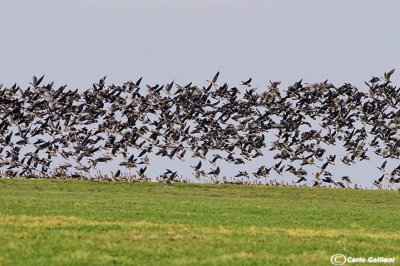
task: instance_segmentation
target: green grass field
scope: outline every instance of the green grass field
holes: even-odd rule
[[[396,264],[400,264],[400,193],[396,191],[369,191],[298,187],[275,187],[193,184],[175,184],[171,186],[149,183],[116,183],[83,181],[37,180],[10,180],[0,179],[0,264],[5,265],[199,265],[330,265],[330,256],[339,253],[354,257],[396,257]]]

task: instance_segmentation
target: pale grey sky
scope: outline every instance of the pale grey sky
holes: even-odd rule
[[[396,28],[400,6],[399,1],[317,1],[313,0],[299,1],[249,1],[229,0],[213,1],[155,0],[151,1],[105,0],[36,1],[20,0],[0,0],[0,31],[1,35],[0,64],[0,80],[7,84],[15,82],[26,85],[33,75],[46,74],[47,80],[54,80],[61,84],[67,83],[73,87],[87,87],[106,73],[110,82],[121,82],[143,76],[145,82],[165,82],[174,79],[183,83],[188,81],[203,82],[220,69],[221,78],[234,86],[242,79],[252,76],[257,85],[264,86],[269,79],[291,83],[302,78],[309,82],[320,81],[329,78],[333,83],[352,82],[360,85],[372,75],[379,75],[395,66],[399,61],[400,34]]]
[[[191,81],[201,85],[218,71],[221,71],[220,80],[234,87],[242,80],[253,77],[253,85],[265,88],[269,80],[282,80],[284,87],[302,78],[307,82],[317,82],[328,79],[338,86],[347,81],[365,89],[364,81],[370,79],[371,75],[381,76],[384,72],[398,66],[400,59],[400,32],[398,28],[400,1],[345,0],[329,1],[306,0],[300,1],[255,1],[233,0],[207,1],[171,0],[136,1],[120,0],[78,0],[62,1],[40,0],[0,0],[0,82],[8,86],[16,82],[23,87],[27,87],[33,75],[46,74],[46,81],[55,81],[57,85],[69,84],[69,88],[87,88],[107,74],[107,82],[120,83],[144,76],[143,82],[150,84],[169,82],[174,79],[178,83],[185,84]],[[359,170],[353,170],[354,176],[368,165],[364,162]],[[393,80],[398,84],[400,74],[394,73]],[[381,161],[373,163],[374,175],[379,175],[375,168]]]

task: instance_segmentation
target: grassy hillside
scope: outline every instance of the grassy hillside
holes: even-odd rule
[[[82,181],[18,180],[0,179],[0,264],[11,265],[83,265],[88,264],[167,265],[330,265],[330,256],[339,253],[354,257],[369,256],[396,257],[396,264],[400,264],[400,195],[398,191],[370,191],[299,187],[255,187],[251,186],[178,184],[172,186],[148,183],[109,183]]]

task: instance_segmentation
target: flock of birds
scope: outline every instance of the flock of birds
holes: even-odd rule
[[[382,157],[382,164],[377,168],[383,173],[372,182],[378,188],[389,188],[400,183],[400,164],[392,169],[386,169],[386,161],[400,159],[400,89],[392,85],[390,79],[394,69],[380,77],[374,77],[366,84],[370,90],[364,93],[349,83],[337,88],[327,81],[319,83],[305,84],[300,80],[284,90],[279,89],[280,82],[272,82],[262,90],[251,86],[252,78],[242,82],[238,87],[231,87],[227,84],[218,85],[219,72],[208,82],[207,86],[179,85],[174,82],[164,85],[142,85],[142,78],[135,82],[129,81],[120,86],[105,84],[105,77],[86,91],[68,90],[65,85],[55,89],[54,83],[42,84],[44,77],[34,77],[28,89],[22,89],[16,84],[7,89],[0,85],[0,167],[3,177],[48,178],[71,178],[123,181],[150,181],[146,174],[152,160],[163,157],[173,160],[184,160],[189,157],[193,162],[193,176],[199,180],[209,178],[208,182],[242,184],[262,184],[283,185],[273,177],[279,175],[292,175],[294,179],[292,183],[301,185],[311,180],[313,186],[332,186],[346,188],[359,188],[349,176],[334,177],[330,171],[334,164],[352,165],[370,158],[370,153]],[[189,181],[177,172],[166,168],[154,179],[159,182],[171,183]],[[230,177],[222,176],[221,161],[236,165],[243,165],[245,169]],[[274,158],[250,172],[246,166],[250,161],[263,157],[266,152],[272,154]],[[346,150],[344,155],[332,153],[329,147],[340,145]],[[106,175],[97,169],[101,165],[110,165],[112,175]],[[312,174],[308,168],[315,170]]]

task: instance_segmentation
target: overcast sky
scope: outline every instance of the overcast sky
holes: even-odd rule
[[[241,80],[252,76],[256,85],[263,86],[270,80],[282,80],[286,85],[302,78],[308,82],[322,81],[328,78],[336,84],[351,82],[360,85],[372,75],[380,75],[396,66],[400,60],[400,36],[398,24],[400,1],[369,1],[365,0],[351,1],[255,1],[225,0],[218,1],[158,0],[147,1],[109,0],[74,0],[64,1],[42,0],[32,1],[24,0],[2,0],[0,6],[0,30],[1,36],[0,63],[0,80],[6,84],[14,83],[27,84],[33,75],[46,74],[47,81],[54,80],[60,84],[66,83],[74,87],[87,87],[104,75],[112,82],[120,82],[144,76],[146,82],[166,82],[174,79],[183,83],[188,81],[203,82],[220,69],[222,79],[232,85],[236,85]]]
[[[399,1],[344,0],[330,1],[305,0],[301,1],[260,1],[222,0],[218,1],[160,0],[144,1],[112,0],[74,0],[64,1],[42,0],[0,0],[0,83],[10,86],[15,82],[26,88],[34,75],[46,74],[46,81],[55,81],[57,85],[69,84],[69,88],[87,88],[106,74],[107,81],[119,84],[128,80],[136,80],[143,75],[146,84],[165,83],[174,80],[182,85],[192,81],[201,86],[217,72],[221,71],[220,80],[236,87],[240,81],[252,77],[254,85],[264,89],[269,80],[279,80],[288,85],[303,78],[305,82],[318,82],[328,79],[338,86],[347,81],[365,89],[362,83],[373,75],[381,76],[384,72],[398,66],[400,60]],[[397,85],[400,75],[396,72],[392,77]]]

